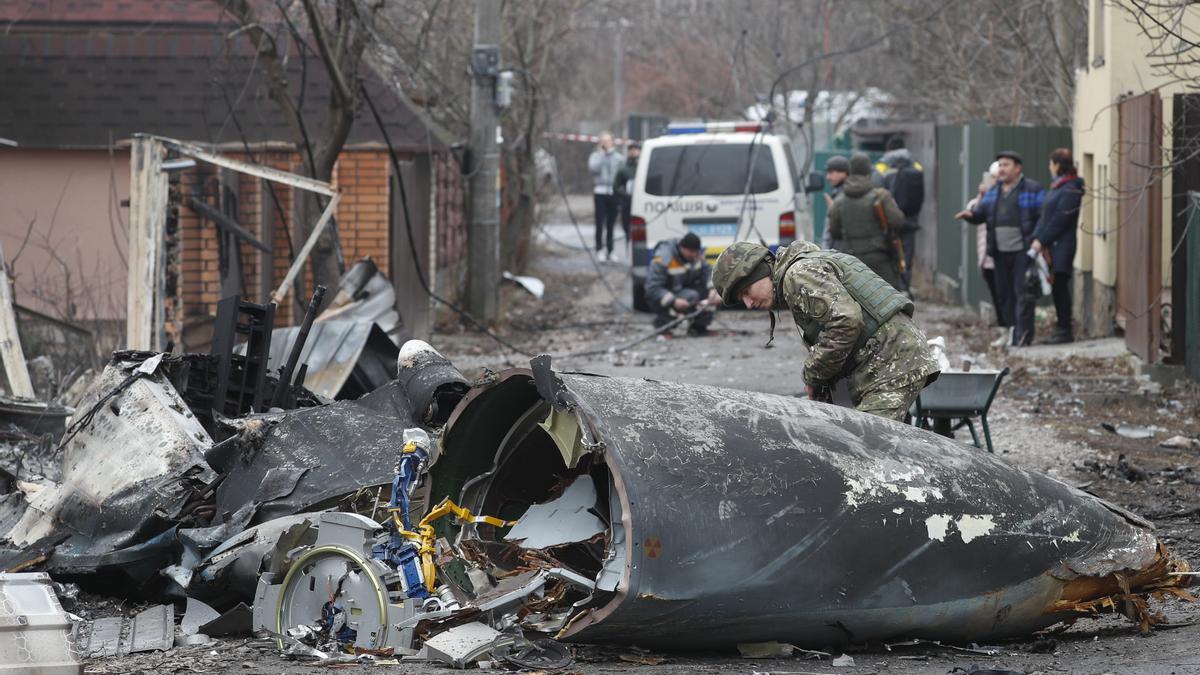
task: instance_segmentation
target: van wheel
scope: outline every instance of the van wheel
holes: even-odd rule
[[[651,311],[645,297],[644,280],[635,276],[632,280],[632,306],[636,311],[649,313]]]

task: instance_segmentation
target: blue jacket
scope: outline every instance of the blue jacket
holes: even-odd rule
[[[706,261],[703,248],[695,261],[687,262],[678,252],[678,239],[661,241],[656,247],[652,259],[649,264],[645,287],[645,297],[650,306],[669,307],[674,301],[678,293],[686,288],[698,292],[702,301],[713,288],[712,279],[712,266]]]
[[[1019,191],[1018,202],[1021,218],[1021,228],[1026,249],[1031,243],[1040,218],[1045,193],[1039,182],[1022,176],[1015,189]],[[986,223],[987,231],[987,254],[993,256],[998,254],[995,232],[996,209],[1002,185],[998,183],[987,192],[965,220],[974,224]]]
[[[1060,273],[1071,272],[1076,248],[1076,232],[1084,186],[1083,180],[1077,176],[1069,176],[1054,182],[1050,190],[1046,192],[1039,222],[1034,233],[1034,238],[1051,251],[1053,270]]]

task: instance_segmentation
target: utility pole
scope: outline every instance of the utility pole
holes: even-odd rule
[[[623,19],[618,18],[615,25],[614,58],[614,70],[613,74],[614,86],[613,111],[614,132],[618,135],[626,136],[622,121],[623,113],[624,80],[623,63],[623,31],[624,23]]]
[[[471,61],[472,83],[469,150],[470,196],[469,212],[467,309],[478,322],[494,320],[498,313],[500,217],[499,154],[497,145],[498,109],[495,99],[496,85],[500,71],[501,0],[475,0],[474,46]]]

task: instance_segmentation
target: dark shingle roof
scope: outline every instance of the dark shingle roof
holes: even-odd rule
[[[277,103],[269,98],[265,71],[247,47],[244,35],[227,42],[228,25],[144,26],[31,25],[18,23],[0,45],[0,137],[12,139],[24,147],[85,148],[103,147],[139,132],[205,143],[242,143],[242,133],[248,142],[292,142],[293,134]],[[389,135],[398,149],[444,148],[409,108],[373,74],[367,75],[367,88],[387,126]],[[314,55],[304,59],[294,55],[289,61],[289,88],[299,101],[303,83],[303,114],[309,129],[324,124],[331,92],[323,63]],[[382,143],[382,137],[364,104],[348,140],[348,145]]]

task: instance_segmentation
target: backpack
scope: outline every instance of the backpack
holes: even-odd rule
[[[907,217],[914,218],[918,215],[923,205],[924,197],[923,171],[909,165],[899,168],[886,178],[885,185],[892,194],[897,204]]]

